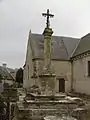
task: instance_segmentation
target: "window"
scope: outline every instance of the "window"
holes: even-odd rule
[[[88,76],[90,76],[90,61],[88,61]]]

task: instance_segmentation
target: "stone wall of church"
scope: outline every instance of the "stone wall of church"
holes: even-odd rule
[[[75,61],[73,61],[73,88],[76,92],[89,94],[90,96],[90,77],[88,75],[88,61],[90,61],[90,56],[86,57],[79,59]]]
[[[52,68],[55,72],[56,76],[56,90],[58,93],[59,89],[59,80],[60,78],[64,78],[65,80],[65,92],[67,92],[71,90],[71,63],[68,61],[64,61],[52,60]],[[44,66],[44,64],[43,60],[38,60],[38,66],[37,64],[38,69],[37,67],[38,74],[41,72]]]
[[[33,73],[33,67],[32,58],[32,54],[31,47],[28,46],[27,49],[26,62],[24,69],[24,74],[23,78],[24,76],[23,81],[23,87],[26,88],[31,87],[29,86],[33,84],[33,79],[32,81],[31,77]],[[29,43],[29,45],[30,45],[30,44]]]

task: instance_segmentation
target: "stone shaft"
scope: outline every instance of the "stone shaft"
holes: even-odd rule
[[[51,37],[53,33],[52,29],[50,28],[45,28],[43,35],[44,35],[44,68],[47,70],[49,70],[51,66]]]

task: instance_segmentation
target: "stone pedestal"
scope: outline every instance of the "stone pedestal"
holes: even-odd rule
[[[53,33],[52,29],[50,28],[45,28],[44,33],[43,31],[44,39],[44,66],[42,70],[42,73],[39,74],[39,86],[41,90],[41,94],[47,94],[45,95],[50,94],[48,95],[54,94],[55,90],[56,78],[55,80],[56,76],[52,70],[51,57],[51,37]]]
[[[55,93],[55,86],[56,78],[55,80],[56,75],[54,74],[50,74],[49,73],[45,74],[39,75],[39,85],[41,92],[41,94],[51,95]]]

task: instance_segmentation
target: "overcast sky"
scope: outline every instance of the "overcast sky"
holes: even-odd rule
[[[23,66],[25,61],[26,54],[26,50],[28,35],[30,28],[33,34],[34,33],[38,33],[42,34],[43,31],[45,27],[46,18],[42,17],[42,12],[46,12],[46,9],[50,9],[50,12],[54,14],[55,15],[53,19],[49,20],[51,21],[51,27],[53,28],[54,34],[54,35],[65,36],[79,37],[79,38],[90,32],[90,0],[0,0],[0,64],[4,62],[7,63],[8,67],[10,67],[14,68],[18,67],[18,68]]]

